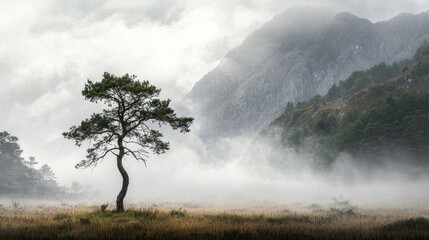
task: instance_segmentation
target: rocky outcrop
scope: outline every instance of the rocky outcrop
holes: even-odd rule
[[[242,44],[228,53],[218,66],[196,83],[189,95],[196,105],[204,124],[201,131],[202,137],[232,136],[247,132],[256,133],[284,111],[287,102],[297,102],[305,100],[317,94],[325,94],[333,84],[345,79],[354,71],[366,69],[380,62],[391,63],[406,58],[411,57],[424,40],[429,38],[429,12],[418,14],[402,14],[387,21],[374,23],[348,13],[333,14],[320,9],[307,7],[290,9],[272,19],[245,39]]]

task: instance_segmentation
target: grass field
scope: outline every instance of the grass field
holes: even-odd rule
[[[16,202],[11,202],[0,205],[0,239],[384,239],[429,239],[429,208],[392,208],[358,207],[352,206],[347,202],[323,205],[312,204],[308,205],[301,204],[283,205],[269,203],[223,204],[170,203],[152,204],[128,204],[128,211],[121,213],[112,212],[113,203],[105,210],[101,211],[101,204],[31,204],[20,204]]]

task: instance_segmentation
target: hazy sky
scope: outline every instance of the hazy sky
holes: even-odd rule
[[[330,7],[334,11],[350,11],[361,17],[366,17],[374,21],[387,19],[401,12],[422,12],[429,9],[429,1],[425,0],[273,0],[134,0],[127,1],[99,0],[58,0],[32,1],[1,0],[0,20],[0,130],[6,130],[19,137],[25,156],[35,156],[39,161],[52,165],[61,183],[66,183],[77,176],[83,179],[90,179],[92,175],[101,174],[108,169],[79,172],[72,167],[83,155],[83,151],[77,151],[72,142],[61,139],[61,133],[84,118],[97,109],[93,104],[84,102],[80,92],[86,79],[99,80],[104,70],[119,75],[126,73],[136,74],[141,79],[146,79],[163,89],[164,95],[171,98],[178,104],[184,104],[184,96],[203,75],[216,66],[227,51],[241,42],[245,36],[275,15],[292,6],[307,5]],[[164,166],[150,167],[143,171],[161,173]],[[175,151],[184,152],[197,158],[195,153],[187,148]],[[193,144],[198,139],[192,139]]]

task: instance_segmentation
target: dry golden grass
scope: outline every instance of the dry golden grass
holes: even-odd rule
[[[129,209],[126,213],[114,213],[109,208],[104,212],[99,209],[101,205],[73,204],[28,206],[15,206],[0,207],[0,239],[429,239],[429,221],[425,222],[429,215],[429,210],[422,208],[356,208],[348,206],[290,205],[279,205],[264,203],[222,205],[218,204],[170,203],[160,204],[136,204],[128,205]]]

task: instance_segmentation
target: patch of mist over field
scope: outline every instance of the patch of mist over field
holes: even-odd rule
[[[329,203],[335,198],[350,200],[355,204],[381,204],[414,206],[416,204],[422,204],[429,199],[429,193],[425,191],[429,179],[424,176],[413,179],[409,173],[410,166],[390,166],[374,169],[369,178],[365,168],[360,167],[346,155],[341,156],[331,170],[324,172],[315,171],[309,156],[275,146],[272,142],[255,140],[244,136],[231,139],[220,139],[207,146],[197,135],[198,121],[190,134],[184,135],[166,130],[165,138],[171,142],[171,150],[161,156],[150,156],[147,167],[131,158],[124,162],[130,176],[130,185],[126,201],[131,202],[147,201],[152,202],[176,201],[183,202],[241,202],[266,201],[280,203]],[[71,179],[76,179],[82,184],[91,186],[92,193],[81,199],[87,201],[114,201],[122,182],[113,157],[108,157],[95,168],[83,170],[74,170],[73,174],[69,173],[72,166],[65,167]],[[73,164],[84,154],[75,148],[65,155],[66,161]]]

